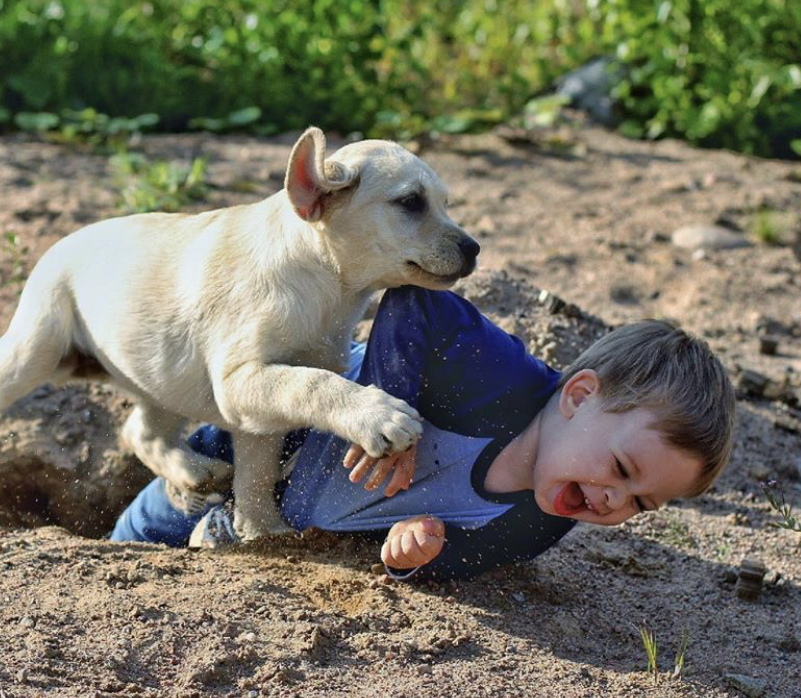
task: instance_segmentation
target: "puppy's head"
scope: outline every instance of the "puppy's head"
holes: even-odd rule
[[[473,271],[480,246],[450,218],[447,212],[447,189],[433,170],[417,157],[397,144],[389,141],[369,140],[347,145],[325,160],[325,137],[319,129],[310,128],[301,137],[291,153],[286,180],[286,192],[296,214],[320,230],[350,284],[376,288],[412,284],[434,289],[446,288]]]

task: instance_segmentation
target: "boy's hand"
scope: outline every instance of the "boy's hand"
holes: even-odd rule
[[[439,518],[428,515],[420,515],[399,522],[393,525],[389,532],[381,550],[381,560],[389,567],[400,569],[407,569],[424,565],[432,561],[442,550],[445,540],[445,525]]]
[[[390,471],[394,469],[392,477],[384,490],[384,496],[391,497],[402,489],[409,489],[416,467],[416,446],[412,446],[405,451],[387,456],[379,459],[371,457],[359,446],[352,443],[343,461],[344,468],[352,468],[349,479],[352,483],[359,483],[372,467],[373,471],[363,486],[368,490],[373,490],[379,487]]]

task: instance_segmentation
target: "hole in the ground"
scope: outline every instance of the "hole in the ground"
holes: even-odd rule
[[[55,469],[47,462],[27,460],[3,463],[4,468],[0,478],[0,526],[31,528],[55,524],[79,535],[95,538],[103,537],[112,529],[117,517],[127,504],[153,475],[137,462],[116,477],[94,471],[81,473],[79,478],[74,472]]]
[[[52,515],[49,506],[49,499],[46,494],[33,487],[16,486],[0,487],[0,525],[10,527],[20,527],[31,528],[40,526],[58,524]]]
[[[77,534],[89,537],[102,537],[112,529],[118,514],[154,476],[133,455],[119,444],[117,434],[131,406],[124,397],[98,382],[57,388],[42,386],[0,415],[0,527],[31,527],[57,525]]]

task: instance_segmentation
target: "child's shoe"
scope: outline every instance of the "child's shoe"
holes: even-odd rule
[[[233,500],[230,498],[210,509],[196,525],[190,537],[188,545],[189,548],[217,548],[230,546],[241,542],[239,536],[235,533],[233,524],[234,518]]]
[[[210,507],[218,504],[222,502],[226,499],[226,495],[219,493],[203,494],[181,489],[169,482],[165,481],[165,495],[172,506],[189,517],[199,516]]]

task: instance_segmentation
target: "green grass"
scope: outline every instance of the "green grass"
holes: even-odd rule
[[[658,656],[658,647],[655,635],[648,627],[644,621],[639,629],[641,640],[646,654],[647,662],[647,666],[646,671],[653,676],[655,686],[659,681]]]

